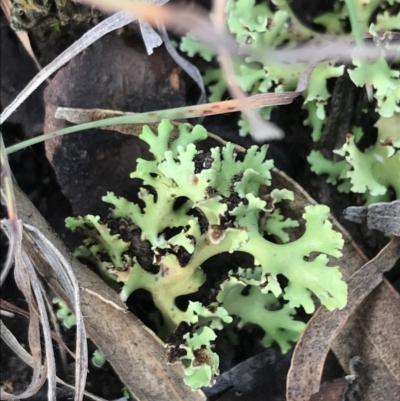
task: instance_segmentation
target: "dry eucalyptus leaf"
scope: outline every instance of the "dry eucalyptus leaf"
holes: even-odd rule
[[[400,236],[400,199],[389,203],[378,203],[360,207],[348,207],[343,212],[343,216],[348,220],[357,223],[367,222],[368,228],[378,230],[393,235]]]
[[[365,387],[362,401],[393,400],[399,400],[400,394],[400,295],[388,281],[384,281],[375,289],[348,320],[344,329],[340,331],[333,349],[340,363],[344,366],[355,355],[360,357],[364,365],[363,380]],[[397,256],[400,257],[400,250]]]
[[[362,302],[382,281],[382,273],[391,269],[400,256],[400,238],[396,237],[373,259],[357,271],[347,280],[349,293],[347,306],[341,310],[330,312],[325,308],[320,308],[308,323],[295,349],[288,377],[287,396],[287,401],[308,401],[311,395],[319,391],[320,380],[326,356],[330,348],[339,353],[347,340],[337,336],[344,326],[344,333],[348,330],[347,322],[350,316]],[[349,360],[359,352],[359,343],[355,343],[354,353],[348,358],[339,358],[343,368],[347,369],[349,365]],[[361,318],[365,318],[365,311],[355,313]],[[385,326],[380,326],[382,331]],[[344,255],[343,260],[347,261]]]

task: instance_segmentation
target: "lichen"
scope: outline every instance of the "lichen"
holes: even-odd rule
[[[268,346],[276,341],[285,353],[299,337],[304,326],[303,322],[296,320],[296,308],[303,307],[308,314],[314,311],[314,295],[330,310],[345,307],[348,290],[337,266],[330,266],[328,256],[339,259],[343,242],[341,234],[333,230],[328,218],[329,207],[321,205],[306,206],[303,215],[303,233],[296,238],[290,237],[285,229],[300,226],[300,222],[284,216],[280,205],[294,200],[294,194],[289,190],[271,188],[271,169],[274,163],[266,158],[267,146],[254,146],[241,154],[230,142],[221,148],[216,147],[205,153],[199,150],[194,143],[207,137],[204,127],[181,124],[176,129],[168,120],[160,122],[157,136],[146,126],[140,138],[147,143],[153,156],[152,160],[139,159],[136,171],[130,175],[143,181],[139,194],[140,203],[135,203],[109,192],[103,199],[112,206],[111,215],[105,219],[90,215],[66,219],[67,226],[74,230],[78,229],[86,235],[85,243],[74,253],[96,262],[103,275],[122,284],[120,295],[123,300],[139,289],[147,290],[162,317],[158,332],[167,341],[168,359],[171,363],[180,361],[185,366],[186,382],[194,389],[211,384],[218,369],[219,359],[212,346],[218,332],[235,320],[241,327],[247,324],[257,325],[264,330],[263,345]],[[237,252],[246,253],[254,259],[253,266],[226,266],[229,273],[218,277],[218,268],[205,271],[203,265],[217,255]],[[141,240],[150,242],[153,258],[153,270],[141,265],[132,250],[133,232],[140,230]],[[186,308],[180,307],[177,300],[184,296],[200,296],[200,289],[207,294],[196,300],[190,300]],[[120,221],[124,229],[124,235],[109,222]],[[211,287],[203,287],[211,277],[215,277]],[[260,195],[260,188],[269,188],[268,193]],[[283,286],[280,276],[284,277],[288,283]]]

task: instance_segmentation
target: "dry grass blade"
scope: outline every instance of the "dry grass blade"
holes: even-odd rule
[[[34,367],[34,362],[32,356],[20,345],[18,341],[4,323],[0,319],[0,327],[1,339],[14,351],[17,356],[29,366]]]
[[[30,316],[28,312],[8,302],[3,299],[0,299],[0,307],[2,311],[6,311],[12,313],[12,314],[14,318],[14,314],[19,314],[17,315],[23,316],[29,320]],[[60,334],[57,332],[52,331],[51,333],[52,339],[60,345],[60,347],[71,355],[71,357],[75,359],[75,355],[67,346],[64,342]]]
[[[289,104],[304,91],[308,84],[311,75],[315,67],[319,63],[319,58],[307,65],[300,78],[296,90],[292,92],[268,93],[255,95],[244,98],[241,102],[237,99],[194,106],[141,113],[135,113],[97,109],[90,109],[58,108],[56,114],[56,118],[63,118],[70,122],[82,124],[77,126],[67,128],[35,138],[29,140],[12,147],[7,148],[7,155],[25,147],[52,138],[88,129],[107,127],[129,135],[136,135],[140,134],[140,127],[134,128],[121,129],[120,126],[130,124],[149,124],[161,121],[164,117],[173,120],[178,120],[184,118],[204,117],[205,116],[239,111],[243,108],[243,103],[252,108],[258,108],[266,106],[281,105]]]
[[[19,231],[19,239],[15,255],[15,266],[14,271],[16,282],[19,287],[25,295],[32,297],[31,288],[32,288],[36,302],[37,308],[35,312],[40,318],[44,340],[47,369],[48,391],[48,399],[51,400],[55,399],[56,391],[56,372],[54,355],[51,336],[51,332],[42,292],[42,287],[38,279],[37,275],[30,259],[26,252],[21,247],[22,231],[20,221],[18,221]],[[9,220],[3,220],[2,223],[8,235],[10,235],[12,225]],[[17,397],[21,398],[26,398],[31,395],[24,394]],[[40,341],[33,345],[40,348]],[[38,363],[41,364],[41,358]],[[22,281],[26,282],[21,285]],[[37,337],[35,334],[35,341]]]
[[[45,362],[47,366],[47,374],[48,400],[53,400],[56,396],[56,369],[54,353],[51,335],[51,331],[48,317],[45,303],[43,297],[43,289],[36,272],[31,260],[27,253],[23,249],[22,254],[22,258],[26,267],[26,270],[29,275],[31,287],[32,287],[37,303],[41,326],[44,339],[45,351]],[[16,265],[14,269],[17,269]]]
[[[383,278],[382,274],[391,268],[400,256],[400,237],[395,237],[390,242],[376,257],[367,263],[355,273],[351,277],[348,281],[348,303],[345,308],[331,312],[321,307],[308,323],[306,328],[295,348],[287,380],[287,401],[308,401],[313,394],[318,392],[323,368],[326,357],[333,341],[350,316],[367,296],[381,283]]]
[[[52,243],[35,227],[28,224],[24,224],[24,228],[26,228],[40,250],[56,272],[73,308],[73,310],[76,316],[77,326],[76,364],[75,379],[76,392],[75,397],[76,401],[83,399],[85,384],[86,380],[88,363],[86,330],[85,330],[81,308],[79,283],[72,269],[70,264]]]
[[[10,154],[35,144],[61,136],[94,128],[109,127],[122,124],[149,124],[155,122],[159,122],[165,118],[172,120],[176,120],[200,117],[241,111],[241,105],[238,100],[234,99],[225,101],[178,108],[147,112],[134,114],[134,113],[115,112],[121,116],[92,122],[88,122],[77,126],[70,127],[29,139],[7,148],[5,153]],[[253,108],[258,108],[266,106],[286,105],[290,103],[302,93],[296,91],[292,92],[266,93],[255,95],[246,98],[243,100]],[[57,114],[59,119],[62,114],[69,121],[68,115],[78,113],[85,115],[86,109],[59,108]],[[308,66],[304,72],[298,87],[303,88],[304,86],[302,83],[306,82],[315,65]]]
[[[230,113],[240,111],[242,106],[236,98],[230,100],[185,107],[174,109],[170,109],[141,113],[137,113],[96,109],[83,109],[58,107],[56,114],[56,118],[62,118],[74,123],[72,115],[80,115],[82,119],[81,123],[88,123],[92,121],[99,121],[109,115],[117,116],[113,121],[103,121],[95,126],[89,126],[85,129],[110,126],[117,124],[147,124],[160,122],[163,118],[167,118],[171,120],[178,120],[186,118],[195,118],[208,116],[212,115]],[[278,93],[271,93],[259,94],[247,97],[243,100],[249,108],[258,108],[266,106],[286,105],[291,103],[301,93],[293,92],[282,92]],[[89,115],[93,116],[103,114],[104,116],[100,118],[98,117],[94,119],[90,118],[84,119],[84,115]],[[50,139],[56,135],[53,134],[46,134],[46,139]],[[7,154],[13,153],[10,146],[7,150]],[[117,120],[118,116],[127,118]]]
[[[28,332],[29,332],[28,339],[29,344],[32,355],[33,365],[33,372],[31,382],[28,387],[23,393],[17,395],[9,394],[0,388],[0,398],[6,400],[15,400],[27,398],[35,394],[42,386],[46,379],[46,366],[42,367],[41,361],[42,357],[40,334],[40,325],[39,314],[35,298],[32,293],[30,276],[28,271],[29,267],[26,266],[22,250],[22,222],[18,219],[17,226],[17,241],[15,249],[15,262],[14,275],[16,283],[26,299],[28,305],[31,318],[30,317]],[[12,234],[13,226],[9,220],[2,220],[1,225],[9,238]]]
[[[0,320],[0,329],[1,337],[6,344],[15,352],[18,357],[22,360],[29,366],[34,367],[34,362],[32,356],[20,345],[18,341],[15,337],[9,330],[5,324]],[[85,391],[84,394],[87,397],[96,401],[107,401],[102,398]],[[73,390],[75,390],[75,387],[67,383],[60,378],[56,377],[56,382]],[[26,312],[21,309],[19,313],[26,314]],[[2,304],[7,302],[1,299]],[[15,306],[10,304],[10,308]],[[75,356],[72,354],[73,358]]]
[[[153,54],[154,48],[159,47],[163,43],[163,39],[151,26],[151,25],[144,21],[139,21],[139,24],[141,33],[148,56],[149,55]],[[153,3],[159,5],[163,5],[170,0],[147,0]]]
[[[34,367],[34,362],[32,356],[20,345],[18,341],[15,337],[9,330],[5,324],[0,320],[0,331],[2,340],[15,352],[18,357],[22,360],[29,366]],[[100,397],[94,395],[86,391],[84,393],[87,397],[92,399],[95,401],[107,401]],[[73,390],[76,390],[73,386],[65,382],[61,379],[57,377],[56,379],[57,383],[61,384]]]
[[[199,88],[201,92],[199,97],[197,103],[198,104],[206,103],[206,93],[204,83],[200,72],[196,66],[180,55],[172,44],[166,29],[162,24],[158,24],[158,29],[166,49],[175,62],[190,76]]]
[[[12,175],[8,161],[2,135],[0,135],[0,152],[1,174],[1,198],[5,203],[7,208],[8,218],[11,223],[8,248],[6,260],[2,269],[0,277],[0,287],[2,286],[13,264],[17,241],[18,233],[18,225],[17,223],[18,219],[12,183]]]
[[[28,302],[30,319],[29,328],[29,340],[34,362],[34,373],[31,384],[25,392],[17,396],[22,399],[29,397],[37,392],[46,378],[41,371],[41,346],[40,342],[39,317],[44,337],[48,386],[48,400],[55,400],[56,388],[56,373],[51,331],[44,299],[42,286],[38,278],[30,257],[22,246],[22,232],[21,221],[17,219],[17,226],[10,220],[2,220],[2,226],[5,230],[9,238],[16,238],[14,249],[15,261],[14,273],[16,282]],[[25,225],[25,228],[34,239],[35,244],[44,254],[58,274],[73,307],[77,318],[76,377],[76,386],[75,401],[82,400],[84,391],[88,364],[86,334],[80,309],[79,285],[68,263],[55,247],[33,226]],[[5,399],[16,399],[13,394],[4,393]]]

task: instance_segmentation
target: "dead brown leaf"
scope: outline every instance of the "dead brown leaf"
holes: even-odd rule
[[[348,280],[348,303],[344,309],[330,312],[325,308],[320,308],[309,322],[295,349],[290,370],[288,375],[287,396],[287,401],[309,401],[311,395],[319,391],[320,381],[326,356],[332,345],[335,351],[340,352],[346,340],[335,339],[347,322],[350,316],[362,302],[382,281],[382,274],[390,269],[400,256],[400,237],[395,237],[378,255],[353,274]],[[359,351],[359,344],[355,343],[352,352],[354,357]],[[349,364],[349,359],[342,358],[342,366],[346,369]],[[358,313],[356,315],[362,318],[366,314]],[[343,259],[348,263],[344,255]],[[353,264],[353,268],[358,265]]]
[[[342,366],[346,366],[349,360],[356,355],[360,357],[364,366],[362,374],[364,395],[362,394],[362,401],[396,400],[400,397],[400,295],[386,279],[381,284],[374,290],[370,294],[360,306],[354,314],[350,316],[344,328],[340,332],[332,348]],[[400,257],[400,248],[396,256]],[[400,245],[400,238],[396,242]]]

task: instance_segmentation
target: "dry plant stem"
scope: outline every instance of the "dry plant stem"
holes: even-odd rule
[[[98,24],[84,35],[48,65],[41,70],[28,84],[9,106],[5,108],[0,117],[0,125],[4,123],[7,119],[26,99],[30,94],[55,72],[74,57],[96,41],[108,33],[124,26],[134,21],[136,18],[129,14],[120,11],[119,13],[115,14]]]
[[[39,231],[57,248],[64,258],[70,262],[81,288],[89,290],[80,292],[82,313],[85,317],[85,325],[87,332],[91,339],[104,354],[122,381],[137,400],[142,401],[184,401],[189,400],[198,401],[206,399],[201,392],[192,392],[183,382],[183,372],[181,366],[166,366],[163,343],[132,314],[121,311],[124,306],[116,293],[112,290],[95,274],[72,257],[66,248],[50,229],[47,223],[19,188],[15,187],[16,203],[21,219],[27,221]],[[25,235],[23,245],[27,252],[40,260],[37,266],[40,275],[46,278],[46,282],[58,296],[64,299],[68,299],[65,291],[52,267],[38,249],[32,236]],[[122,309],[115,308],[114,304],[118,305]]]
[[[331,345],[337,334],[346,322],[347,318],[352,314],[361,303],[383,280],[383,273],[391,269],[394,264],[400,257],[400,237],[394,237],[386,247],[373,259],[367,263],[351,276],[348,282],[348,303],[344,309],[330,312],[325,308],[321,307],[308,323],[306,328],[297,344],[292,358],[292,362],[287,379],[287,401],[308,401],[311,396],[319,391],[321,376],[325,360]]]

